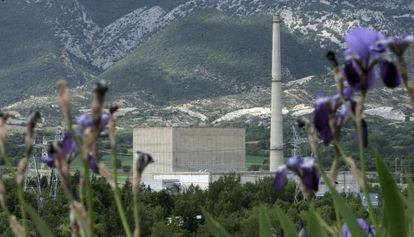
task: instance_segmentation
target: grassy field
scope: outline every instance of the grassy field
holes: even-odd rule
[[[251,165],[261,165],[259,166],[263,165],[263,162],[269,159],[267,158],[269,157],[260,156],[246,155],[246,161],[245,166],[247,170]]]

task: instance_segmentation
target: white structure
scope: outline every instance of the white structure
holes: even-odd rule
[[[180,172],[200,173],[213,172],[236,172],[245,170],[245,129],[233,128],[184,128],[161,127],[157,128],[135,128],[133,132],[133,147],[134,151],[143,151],[152,155],[155,162],[147,167],[142,178],[143,182],[153,182],[155,174],[168,174]],[[133,158],[136,159],[136,153]]]
[[[282,106],[282,91],[281,87],[282,83],[281,72],[281,63],[280,40],[280,17],[277,15],[273,16],[272,25],[273,25],[272,66],[271,110],[271,120],[270,143],[270,171],[275,171],[279,166],[283,164],[283,129]]]

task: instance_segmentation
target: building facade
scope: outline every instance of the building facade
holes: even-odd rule
[[[245,168],[245,129],[235,128],[184,128],[161,127],[157,128],[135,128],[133,132],[134,161],[137,157],[135,151],[143,151],[152,155],[155,162],[147,167],[142,178],[144,182],[149,182],[154,180],[154,174],[181,172],[232,172],[243,171]]]

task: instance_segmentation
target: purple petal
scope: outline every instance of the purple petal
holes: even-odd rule
[[[360,74],[361,74],[359,67],[356,62],[353,61],[355,60],[348,60],[347,62],[346,60],[344,71],[345,77],[348,83],[353,90],[358,91],[360,90],[361,78]]]
[[[54,154],[49,154],[49,155],[45,157],[41,157],[40,160],[41,162],[46,164],[47,166],[51,168],[55,168],[55,162],[56,158]]]
[[[79,126],[83,129],[85,129],[89,127],[92,127],[93,125],[93,121],[91,116],[86,114],[83,114],[78,117],[77,118],[77,122],[78,126]]]
[[[302,165],[301,164],[302,175],[301,179],[304,186],[309,190],[316,191],[314,192],[318,191],[319,182],[320,176],[314,160],[313,158],[307,157],[309,158],[305,158],[305,159]]]
[[[110,117],[108,114],[103,114],[101,118],[101,126],[106,127],[108,124]]]
[[[344,224],[343,223],[342,228],[343,237],[351,237],[351,233],[350,233],[346,224]]]
[[[386,47],[388,46],[395,54],[400,55],[405,54],[403,53],[407,50],[411,43],[414,43],[414,35],[405,35],[407,36],[393,37],[389,37],[386,39],[382,40],[378,42],[379,47]]]
[[[339,112],[337,116],[337,122],[338,126],[343,126],[345,123],[350,117],[351,112],[354,113],[355,113],[356,102],[352,100],[349,100],[347,101],[348,105],[347,107],[345,104],[341,106],[341,110]],[[352,110],[350,111],[348,111],[348,108]]]
[[[287,172],[288,172],[285,166],[281,166],[283,167],[279,167],[276,171],[275,178],[274,187],[276,191],[279,191],[284,189],[287,183]]]
[[[383,34],[364,28],[355,28],[348,33],[345,38],[348,50],[347,54],[351,54],[359,59],[366,66],[368,66],[369,62],[377,57],[377,53],[373,51],[374,47],[376,46],[378,41],[385,38]]]
[[[298,156],[294,156],[290,158],[287,161],[287,168],[293,171],[298,170],[304,161],[302,157]]]
[[[401,81],[401,80],[397,67],[394,63],[387,61],[384,60],[380,62],[380,67],[381,77],[383,81],[384,84],[389,88],[395,88],[400,85]]]
[[[365,233],[369,233],[370,225],[368,225],[364,219],[360,218],[358,218],[357,221],[358,223],[364,231]]]
[[[88,163],[90,168],[95,174],[99,174],[99,168],[97,163],[93,156],[89,154],[88,157]]]
[[[324,97],[326,98],[321,98],[316,100],[315,105],[314,119],[314,123],[315,127],[323,141],[325,145],[328,145],[333,139],[333,134],[330,128],[329,123],[329,117],[331,108],[331,102],[329,97]]]
[[[69,160],[70,159],[76,156],[76,155],[78,151],[76,144],[72,139],[69,133],[65,133],[64,136],[63,140],[59,144],[62,151],[65,156],[65,158]]]
[[[354,90],[350,87],[346,87],[343,91],[344,96],[346,100],[349,100],[352,96],[354,94]]]

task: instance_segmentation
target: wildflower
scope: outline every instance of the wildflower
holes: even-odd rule
[[[286,165],[279,167],[276,172],[274,185],[276,190],[282,190],[285,186],[287,182],[287,171],[290,170],[299,177],[303,186],[306,191],[318,191],[318,188],[320,176],[317,168],[314,159],[310,157],[303,158],[299,156],[294,156],[289,158]]]
[[[337,94],[333,96],[329,96],[318,98],[315,102],[314,124],[317,131],[319,135],[322,139],[325,145],[327,145],[333,140],[339,136],[340,129],[346,121],[349,116],[350,111],[347,111],[347,108],[344,104],[343,106],[339,96],[341,95]],[[352,89],[348,87],[343,91],[345,99],[349,101],[348,103],[352,103],[352,100],[350,98],[353,93]],[[337,112],[339,108],[341,108],[340,113]]]
[[[27,160],[28,159],[24,158],[19,161],[19,162],[17,170],[16,182],[17,184],[21,184],[23,182],[25,175],[27,167]]]
[[[35,111],[30,114],[28,118],[27,132],[25,142],[26,140],[26,153],[28,157],[31,153],[33,149],[33,144],[35,132],[34,130],[38,121],[40,118],[40,113],[37,111]]]
[[[57,83],[58,87],[58,91],[59,95],[58,97],[61,108],[66,121],[69,121],[70,117],[70,90],[69,86],[67,82],[63,80],[59,80]]]
[[[96,174],[100,174],[100,171],[99,166],[95,158],[90,154],[89,153],[87,158],[90,169]]]
[[[404,35],[406,36],[394,37],[389,37],[378,42],[379,47],[383,47],[387,46],[394,54],[398,56],[402,56],[411,44],[414,43],[414,35]]]
[[[358,218],[357,221],[358,223],[365,233],[372,237],[375,236],[375,230],[373,226],[368,224],[364,219],[360,218]],[[352,236],[346,224],[343,224],[342,228],[343,236],[346,237],[350,237]]]
[[[10,114],[6,113],[0,112],[0,154],[4,154],[5,153],[5,149],[6,131],[6,125],[7,121],[10,117]]]
[[[63,140],[58,142],[58,146],[62,152],[64,157],[66,161],[70,161],[72,159],[77,155],[78,151],[76,144],[71,137],[69,133],[65,133],[63,139]],[[55,168],[56,152],[56,150],[52,144],[51,143],[48,149],[47,156],[41,158],[41,162],[45,163],[51,168]]]
[[[141,180],[141,177],[143,172],[147,165],[154,162],[154,161],[151,155],[147,153],[139,151],[137,151],[138,158],[134,164],[135,169],[133,173],[133,192],[135,197],[138,193],[138,187]]]
[[[101,130],[101,120],[103,105],[104,98],[106,91],[107,93],[108,87],[106,81],[102,80],[100,80],[94,84],[94,98],[92,104],[92,118],[93,124],[97,130]]]
[[[151,155],[147,153],[139,151],[137,152],[138,158],[136,162],[136,169],[137,173],[143,174],[142,173],[148,164],[153,163],[154,161]]]
[[[379,41],[378,43],[379,47],[388,47],[389,50],[395,54],[398,62],[398,72],[398,77],[392,74],[397,74],[395,71],[397,66],[390,67],[386,72],[390,73],[389,74],[389,81],[393,76],[396,80],[402,79],[410,97],[414,100],[414,85],[409,81],[407,61],[404,58],[404,54],[408,48],[414,41],[414,35],[408,35],[406,36],[401,36],[397,38],[392,37],[388,37],[387,39]],[[394,84],[397,84],[395,81]]]
[[[384,39],[386,37],[380,33],[363,28],[356,28],[347,34],[345,38],[347,46],[347,50],[345,52],[347,59],[344,70],[346,79],[351,87],[356,91],[360,91],[364,94],[375,86],[376,74],[374,68],[380,58],[385,50],[382,48],[378,48],[377,42]]]
[[[54,161],[57,170],[58,170],[61,177],[62,183],[62,185],[68,193],[71,189],[71,179],[69,167],[67,160],[67,157],[66,157],[58,143],[55,142],[51,147],[53,150],[56,158],[55,159],[55,163]]]
[[[119,109],[119,106],[116,104],[112,104],[110,108],[109,107],[110,115],[110,116],[108,124],[108,130],[109,138],[111,146],[114,146],[115,144],[115,138],[116,122],[114,117],[114,113]]]
[[[91,115],[83,114],[78,117],[77,116],[78,133],[82,134],[87,128],[93,128],[94,125],[93,120]],[[100,123],[99,127],[103,129],[100,130],[100,135],[104,136],[109,133],[107,131],[108,129],[108,124],[110,119],[110,115],[106,114],[103,114],[100,119]]]

